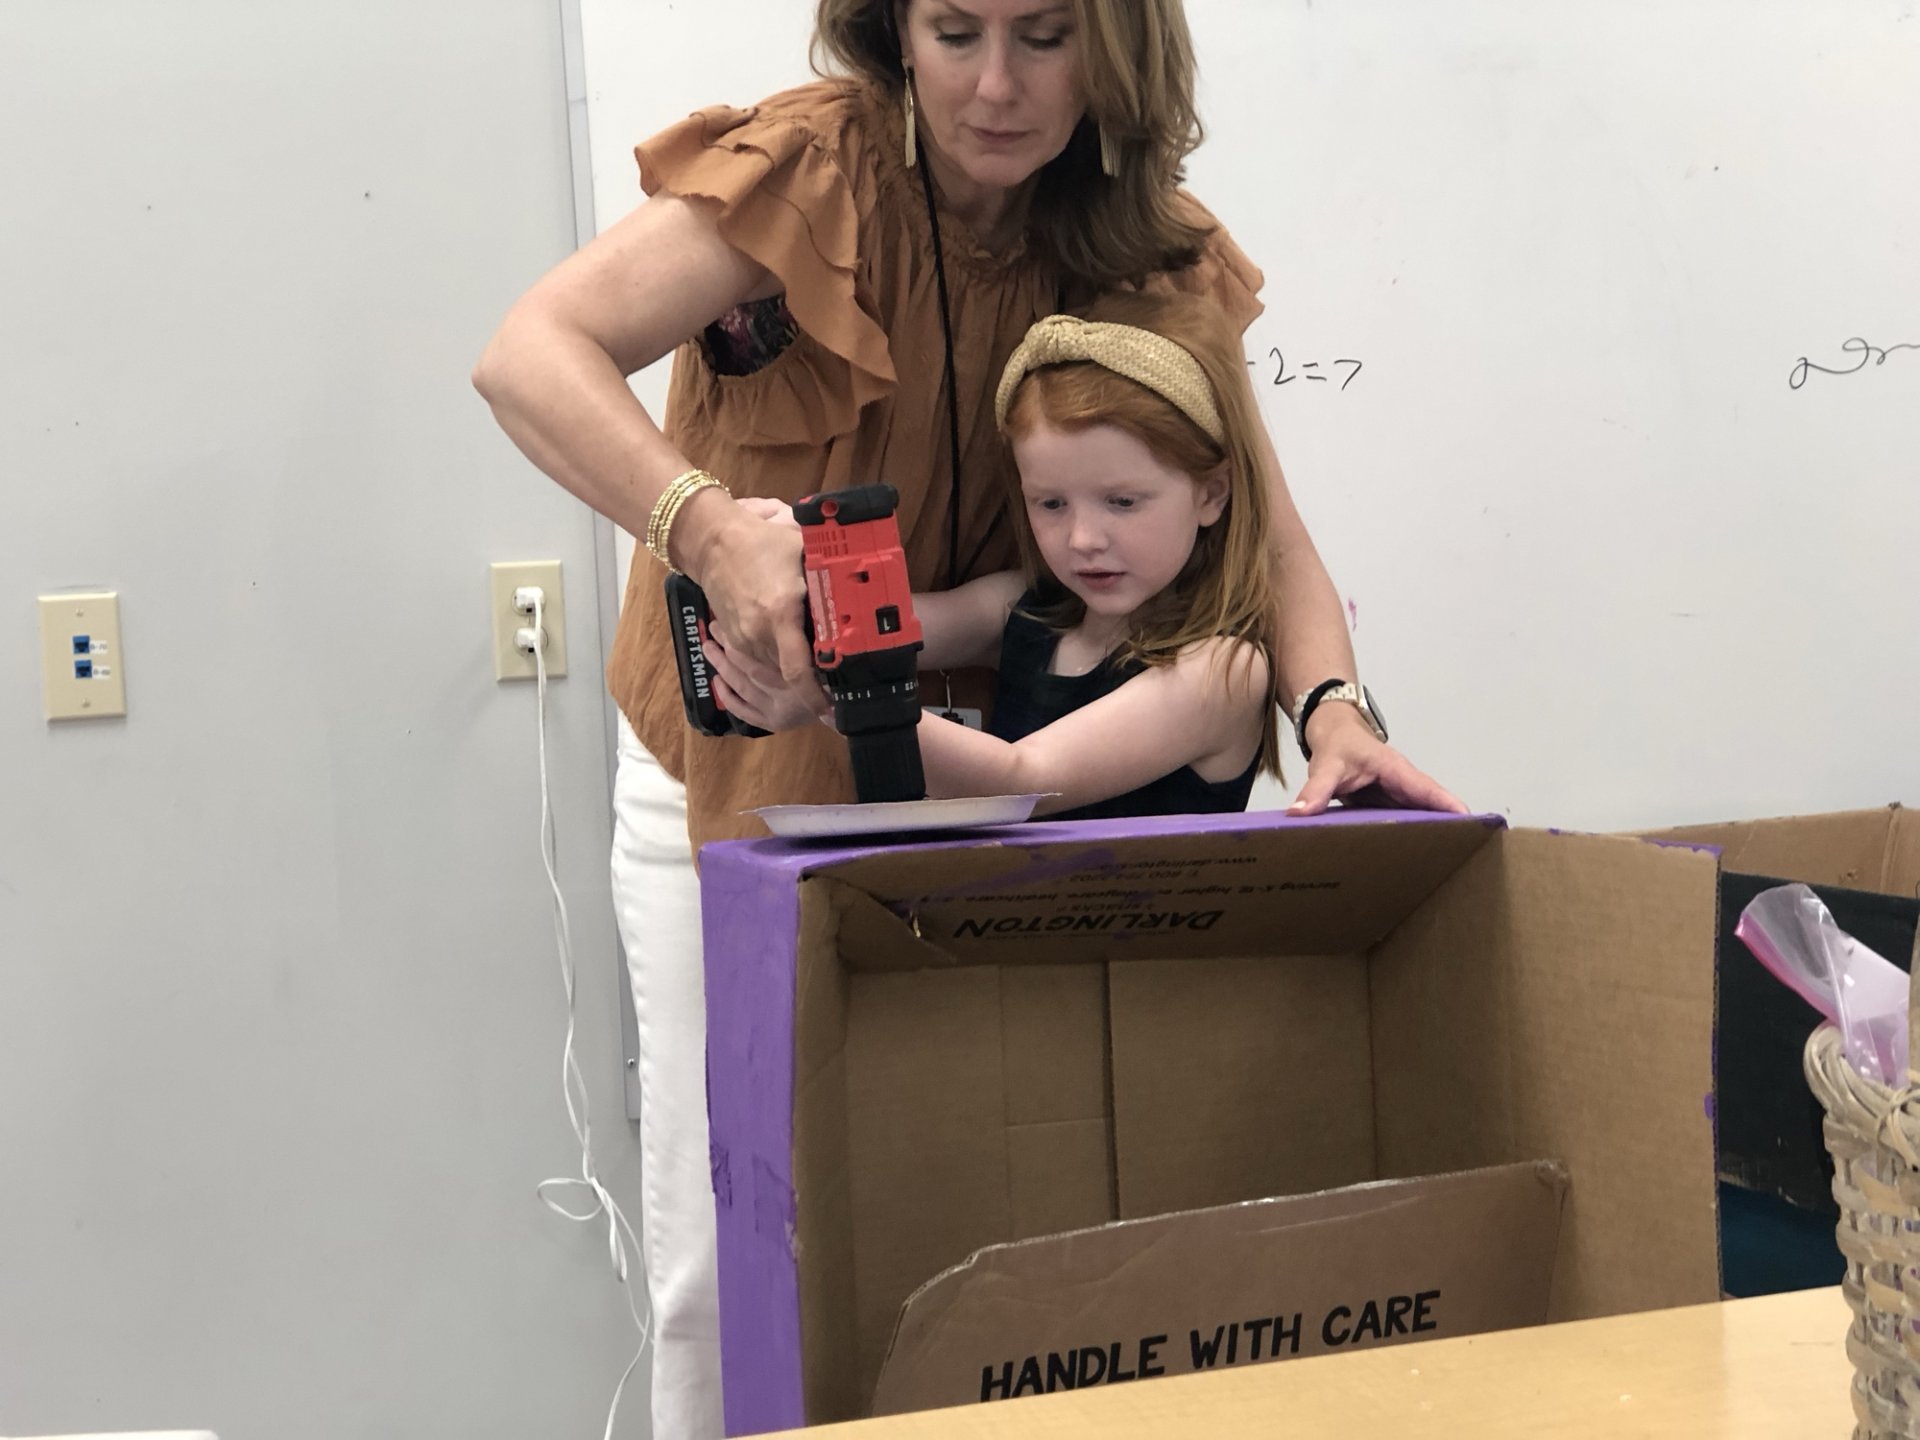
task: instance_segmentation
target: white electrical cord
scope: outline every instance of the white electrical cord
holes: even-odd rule
[[[557,853],[548,779],[545,720],[547,676],[544,659],[543,592],[537,587],[525,587],[514,594],[517,609],[531,600],[532,626],[516,632],[516,644],[531,651],[536,667],[541,811],[539,845],[554,908],[556,938],[567,1005],[567,1025],[563,1052],[562,1085],[568,1116],[581,1149],[581,1176],[548,1178],[535,1188],[541,1200],[554,1212],[575,1223],[591,1223],[602,1215],[607,1216],[609,1257],[623,1290],[641,1343],[615,1388],[603,1440],[610,1440],[625,1385],[645,1353],[650,1337],[651,1305],[644,1320],[636,1301],[628,1246],[636,1258],[640,1253],[639,1243],[620,1208],[595,1174],[591,1146],[591,1129],[587,1091],[574,1052],[576,1021],[576,976],[567,908],[557,879]],[[571,1210],[550,1196],[547,1191],[576,1188],[587,1190],[593,1205],[582,1213]]]

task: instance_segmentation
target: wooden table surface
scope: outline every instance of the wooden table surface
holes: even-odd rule
[[[1837,1288],[1320,1357],[810,1429],[806,1436],[850,1440],[972,1440],[976,1437],[1031,1437],[1035,1440],[1143,1440],[1185,1436],[1468,1437],[1478,1440],[1547,1436],[1562,1440],[1614,1437],[1685,1440],[1849,1440],[1851,1368],[1843,1348],[1850,1314]]]

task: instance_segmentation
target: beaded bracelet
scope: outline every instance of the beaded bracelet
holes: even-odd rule
[[[730,494],[723,482],[706,471],[695,468],[687,471],[674,479],[661,494],[651,510],[644,541],[649,552],[671,571],[677,571],[669,555],[668,543],[672,528],[679,511],[696,492],[714,485]]]

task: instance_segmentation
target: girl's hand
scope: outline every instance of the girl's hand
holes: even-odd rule
[[[1382,805],[1466,814],[1469,807],[1396,751],[1378,739],[1357,711],[1344,703],[1320,707],[1310,719],[1312,756],[1306,781],[1286,814],[1301,816],[1322,814],[1335,798],[1346,798],[1350,806]]]
[[[814,723],[831,722],[831,700],[826,688],[810,665],[802,682],[791,686],[777,676],[770,681],[740,663],[717,619],[710,624],[706,654],[713,671],[713,691],[723,708],[758,728],[772,732],[798,729]]]

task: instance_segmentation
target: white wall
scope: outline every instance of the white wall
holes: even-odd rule
[[[606,750],[590,518],[514,453],[467,384],[467,371],[510,298],[575,243],[559,9],[551,0],[285,6],[222,0],[43,0],[9,5],[0,57],[0,395],[0,1240],[0,1432],[208,1426],[229,1440],[356,1436],[595,1434],[634,1341],[600,1230],[569,1226],[538,1204],[533,1187],[579,1166],[558,1091],[563,1007],[536,841],[533,687],[495,685],[489,660],[485,570],[491,560],[558,557],[566,564],[575,670],[551,691],[550,738],[563,872],[582,964],[582,1045],[607,1181],[636,1212],[634,1147],[620,1112],[614,939],[606,893]],[[121,592],[129,717],[53,728],[41,719],[34,595],[83,584]],[[644,1370],[620,1433],[645,1434]]]
[[[1360,663],[1409,754],[1475,805],[1532,824],[1610,828],[1920,800],[1920,751],[1910,742],[1920,703],[1920,607],[1912,578],[1920,528],[1920,350],[1790,391],[1786,378],[1800,355],[1843,367],[1842,341],[1920,342],[1920,265],[1914,264],[1920,39],[1913,0],[1560,0],[1187,0],[1200,56],[1206,143],[1191,161],[1191,184],[1266,270],[1268,311],[1247,340],[1261,399],[1296,496],[1351,614]],[[735,103],[805,78],[806,5],[796,0],[735,0],[704,6],[583,0],[600,224],[637,199],[629,146],[699,104]],[[1297,379],[1278,387],[1277,347]]]

